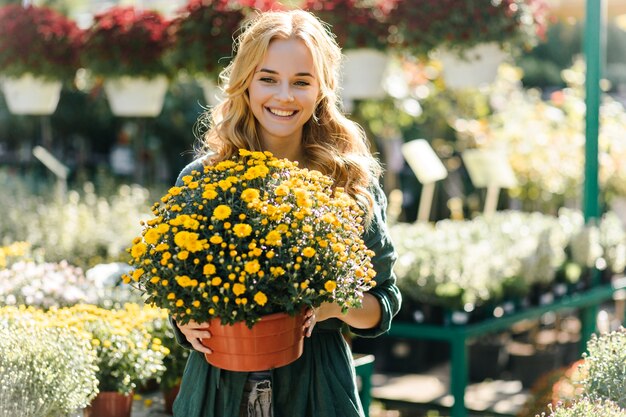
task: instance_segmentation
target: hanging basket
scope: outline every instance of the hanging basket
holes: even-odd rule
[[[210,106],[214,106],[220,103],[222,98],[222,94],[220,90],[216,84],[214,80],[206,77],[201,77],[197,79],[198,84],[202,87],[205,102]]]
[[[19,115],[50,115],[55,111],[59,101],[62,84],[61,81],[51,81],[45,80],[39,77],[35,77],[30,74],[26,74],[18,78],[4,78],[3,83],[3,90],[8,108],[11,113]]]
[[[389,60],[387,54],[374,49],[365,48],[361,49],[346,50],[344,54],[345,56],[343,67],[342,80],[342,96],[347,99],[370,99],[381,98],[385,96],[385,91],[382,84]]]
[[[117,116],[124,117],[155,117],[159,115],[162,109],[168,84],[166,77],[161,75],[150,79],[145,78],[124,76],[117,78],[105,80],[104,88],[112,113]]]
[[[84,409],[83,417],[130,417],[132,410],[133,394],[124,395],[124,394],[117,392],[99,392],[88,407]]]
[[[284,312],[265,316],[250,329],[242,321],[233,325],[222,326],[218,318],[212,319],[209,323],[210,338],[202,340],[203,345],[211,349],[213,353],[204,355],[206,359],[211,365],[225,370],[246,372],[266,370],[281,367],[293,362],[300,357],[303,351],[303,327],[304,312],[292,317]]]
[[[439,51],[439,58],[443,67],[443,77],[447,87],[454,89],[459,88],[478,87],[485,84],[489,84],[493,82],[497,75],[499,65],[506,60],[509,55],[503,51],[496,43],[485,43],[465,51],[465,60],[456,54],[448,51]]]

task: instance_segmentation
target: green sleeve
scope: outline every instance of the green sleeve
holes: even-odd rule
[[[396,284],[396,278],[393,269],[397,256],[386,225],[386,210],[387,202],[386,197],[381,188],[378,184],[374,184],[370,189],[375,200],[373,217],[370,225],[364,236],[366,246],[375,253],[372,261],[376,274],[375,280],[377,285],[368,292],[375,296],[381,304],[382,316],[378,325],[369,329],[362,329],[350,328],[353,333],[362,337],[376,337],[388,331],[390,327],[392,318],[398,313],[402,301],[400,292]]]

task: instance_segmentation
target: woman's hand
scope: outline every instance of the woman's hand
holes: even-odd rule
[[[310,337],[316,323],[332,318],[338,318],[350,326],[355,328],[364,329],[372,328],[380,322],[382,314],[381,305],[377,298],[369,293],[365,293],[363,299],[361,308],[350,308],[346,313],[342,313],[340,306],[334,303],[324,303],[316,309],[308,309],[305,313],[305,320],[303,326],[305,336]]]
[[[304,332],[306,337],[310,337],[315,326],[317,322],[321,322],[330,318],[337,317],[341,314],[341,308],[337,304],[333,303],[324,303],[316,308],[312,309],[308,309],[305,313],[305,319],[303,327]]]
[[[195,350],[199,352],[211,354],[213,351],[201,344],[201,339],[206,339],[211,337],[211,334],[209,330],[209,323],[197,323],[194,321],[189,321],[187,324],[183,325],[176,323],[176,325],[180,330]]]

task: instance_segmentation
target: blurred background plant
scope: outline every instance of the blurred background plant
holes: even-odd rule
[[[614,331],[593,336],[587,343],[587,352],[582,355],[582,359],[566,367],[552,372],[539,379],[531,389],[531,395],[525,405],[517,416],[522,417],[533,415],[539,417],[586,417],[596,415],[616,417],[626,415],[626,392],[625,388],[626,372],[624,365],[626,361],[626,331],[623,327]]]
[[[330,25],[330,29],[336,37],[336,41],[343,50],[362,48],[369,48],[386,51],[389,47],[390,24],[388,20],[390,11],[394,6],[394,1],[343,0],[305,0],[301,7],[313,13],[324,22]]]
[[[0,74],[9,77],[19,77],[25,74],[29,74],[51,80],[72,80],[79,67],[79,58],[82,45],[82,32],[73,20],[51,8],[30,5],[25,7],[20,4],[9,4],[0,7],[0,26],[2,30],[0,34]]]
[[[536,44],[539,38],[543,38],[546,28],[546,3],[541,0],[506,0],[489,2],[457,0],[405,0],[398,1],[395,8],[391,11],[390,20],[396,27],[394,42],[399,45],[399,49],[415,56],[425,56],[430,52],[438,48],[443,48],[461,55],[468,49],[482,43],[495,42],[503,48],[513,52],[530,48]]]
[[[150,10],[143,10],[128,6],[116,6],[94,16],[94,23],[85,31],[85,44],[81,56],[81,62],[84,67],[92,71],[94,75],[108,77],[130,76],[151,78],[158,75],[171,73],[171,69],[165,65],[164,57],[173,40],[169,31],[169,21],[156,11]]]
[[[97,357],[88,337],[77,329],[65,326],[52,320],[41,311],[33,308],[0,307],[0,387],[0,416],[21,416],[25,417],[62,416],[68,415],[87,406],[98,391],[97,368]]]
[[[124,185],[108,188],[98,194],[93,183],[84,183],[82,189],[69,191],[66,200],[58,199],[50,189],[34,193],[25,179],[16,176],[0,174],[0,182],[3,190],[9,198],[3,198],[0,204],[0,210],[3,214],[3,220],[0,224],[0,235],[5,244],[20,241],[28,242],[35,253],[40,253],[49,262],[59,262],[66,259],[70,264],[86,269],[100,263],[127,260],[124,250],[133,237],[141,231],[139,221],[150,217],[151,196],[147,189],[137,185]]]
[[[48,313],[54,320],[89,334],[91,339],[91,344],[95,350],[98,358],[98,388],[100,392],[106,391],[127,394],[132,393],[139,385],[144,384],[153,378],[158,378],[164,371],[163,359],[169,352],[163,345],[161,340],[151,335],[146,326],[148,322],[158,316],[165,316],[163,312],[155,310],[149,307],[135,304],[127,304],[121,309],[105,309],[85,304],[78,304],[73,306],[52,311]]]
[[[170,30],[174,42],[167,56],[170,63],[174,68],[193,76],[205,76],[216,81],[219,73],[229,62],[233,52],[233,39],[238,33],[240,27],[244,21],[255,9],[262,10],[271,10],[284,8],[281,3],[271,0],[254,1],[246,0],[190,0],[178,12],[171,24]]]
[[[583,355],[584,362],[583,366],[585,377],[582,381],[584,392],[592,397],[604,398],[612,401],[624,410],[626,406],[626,357],[626,331],[623,327],[618,330],[605,334],[592,336],[591,340],[587,343],[587,353]]]
[[[519,82],[521,74],[513,70],[503,71],[503,76],[491,87],[490,100],[493,112],[485,117],[474,119],[458,119],[453,126],[456,130],[460,148],[504,149],[520,185],[510,190],[511,197],[519,201],[525,211],[538,210],[548,213],[554,213],[562,206],[575,206],[582,197],[585,134],[584,127],[583,67],[579,60],[575,65],[563,73],[569,88],[553,92],[546,101],[539,90],[523,89]],[[626,147],[621,134],[626,128],[626,112],[622,103],[605,96],[600,109],[599,155],[599,178],[604,201],[610,203],[614,198],[626,196],[626,163]]]
[[[493,306],[506,301],[517,303],[534,292],[551,293],[556,283],[587,285],[591,268],[597,266],[610,276],[623,274],[626,243],[623,234],[625,229],[614,213],[606,213],[596,227],[586,227],[581,211],[561,209],[558,216],[542,214],[538,212],[500,211],[491,216],[478,216],[471,220],[462,221],[442,220],[435,224],[421,223],[399,223],[391,227],[390,231],[396,245],[399,256],[395,269],[399,286],[408,301],[455,310],[471,312],[485,305]],[[570,270],[576,265],[576,272]]]

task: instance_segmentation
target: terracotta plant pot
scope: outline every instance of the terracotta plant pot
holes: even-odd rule
[[[213,353],[205,355],[206,360],[212,365],[222,369],[234,371],[261,371],[284,366],[296,360],[301,356],[303,349],[303,312],[293,317],[283,312],[265,316],[250,329],[243,321],[233,325],[223,326],[218,319],[214,319],[209,322],[210,326],[211,338],[202,340],[203,345],[209,347]]]
[[[92,401],[90,405],[84,411],[84,417],[130,417],[132,409],[133,395],[131,394],[126,395],[116,392],[100,392]]]

